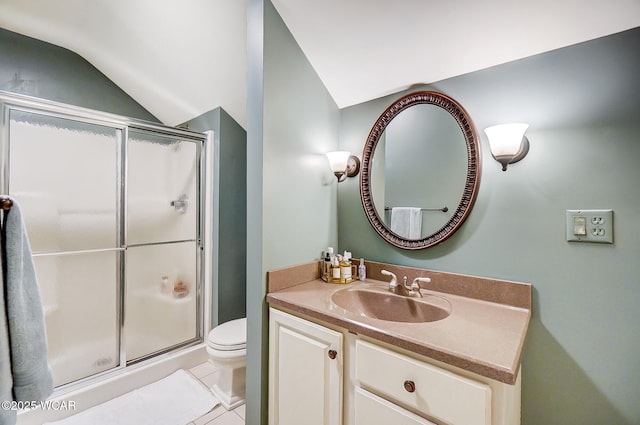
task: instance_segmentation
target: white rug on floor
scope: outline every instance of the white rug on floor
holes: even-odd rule
[[[184,370],[179,370],[167,377],[148,385],[130,392],[67,418],[44,425],[185,425],[207,413],[219,403],[218,399],[201,383]]]

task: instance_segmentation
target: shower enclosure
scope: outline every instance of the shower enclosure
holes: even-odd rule
[[[50,363],[57,388],[111,373],[150,358],[201,342],[204,330],[204,298],[205,268],[204,247],[205,225],[204,203],[206,135],[42,100],[0,92],[1,191],[17,200],[21,207],[32,250],[44,309]]]

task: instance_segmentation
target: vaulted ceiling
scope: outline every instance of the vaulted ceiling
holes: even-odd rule
[[[487,1],[401,0],[395,2],[371,0],[271,0],[338,106],[342,108],[404,89],[414,84],[429,83],[640,26],[640,0],[491,0]],[[242,125],[246,127],[246,0],[184,0],[179,2],[91,0],[0,0],[0,27],[64,47],[81,55],[168,126],[178,124],[220,105]]]

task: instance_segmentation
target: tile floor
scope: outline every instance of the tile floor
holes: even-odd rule
[[[245,405],[241,405],[232,411],[228,411],[220,405],[219,405],[206,414],[187,425],[245,425]],[[211,387],[217,378],[218,373],[211,363],[207,362],[187,370],[201,381],[206,387]]]

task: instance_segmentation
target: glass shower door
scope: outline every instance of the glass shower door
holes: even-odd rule
[[[127,145],[127,183],[125,309],[125,346],[128,361],[135,361],[178,345],[192,341],[199,337],[198,320],[198,282],[199,245],[199,173],[200,143],[182,140],[142,130],[130,130]]]
[[[205,138],[202,134],[57,103],[0,93],[0,191],[10,195],[20,204],[32,250],[45,317],[49,362],[53,372],[55,386],[75,385],[110,376],[131,364],[202,341],[205,313],[203,291],[204,271],[204,220],[201,184]]]
[[[119,356],[118,272],[119,266],[118,215],[117,210],[119,191],[118,160],[122,130],[116,128],[30,112],[10,110],[8,151],[10,160],[9,171],[9,194],[20,203],[34,258],[39,285],[44,308],[49,358],[56,387],[119,366]]]

